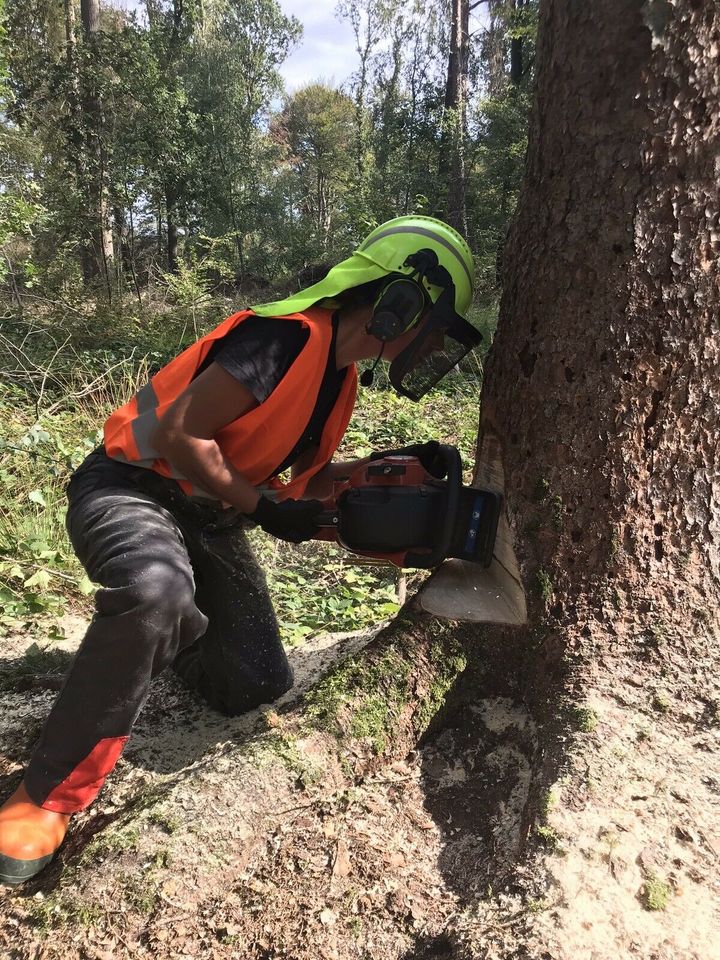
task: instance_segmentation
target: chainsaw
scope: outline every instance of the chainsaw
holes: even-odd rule
[[[440,480],[428,473],[416,457],[395,455],[371,461],[357,468],[346,477],[335,481],[332,496],[323,502],[326,509],[317,519],[321,530],[316,539],[333,540],[350,552],[405,568],[433,568],[449,557],[464,559],[487,567],[491,563],[502,499],[501,494],[462,486],[462,461],[457,448],[440,444],[439,453],[445,464],[446,479]]]

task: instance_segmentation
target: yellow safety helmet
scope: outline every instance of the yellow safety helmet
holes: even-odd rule
[[[253,311],[260,316],[284,316],[302,311],[318,303],[333,307],[336,298],[347,290],[387,276],[394,287],[396,302],[407,302],[401,288],[408,287],[408,279],[421,286],[432,305],[430,315],[415,338],[393,361],[390,367],[390,379],[397,392],[417,401],[482,340],[481,334],[466,319],[473,296],[473,263],[469,247],[460,234],[447,224],[434,218],[422,216],[405,216],[392,219],[374,229],[350,257],[333,267],[322,280],[282,300],[253,306]],[[409,315],[409,326],[397,326],[399,333],[414,326],[425,312],[417,302]],[[442,332],[443,348],[437,346],[438,332]],[[393,339],[395,334],[378,339]]]

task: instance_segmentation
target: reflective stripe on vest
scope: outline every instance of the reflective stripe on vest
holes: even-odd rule
[[[282,379],[266,400],[220,430],[214,437],[226,459],[255,486],[266,483],[276,492],[275,499],[302,495],[310,478],[330,460],[344,434],[355,402],[357,379],[355,365],[349,367],[336,402],[324,426],[315,458],[309,468],[285,485],[275,477],[268,479],[273,470],[285,460],[297,443],[312,415],[324,374],[332,341],[332,312],[315,307],[281,319],[301,323],[310,330],[308,340]],[[176,480],[186,493],[198,496],[214,496],[195,487],[152,446],[151,438],[166,410],[189,385],[205,360],[213,344],[251,315],[252,311],[246,310],[231,316],[165,366],[126,404],[111,415],[104,426],[105,448],[109,457],[144,467]]]

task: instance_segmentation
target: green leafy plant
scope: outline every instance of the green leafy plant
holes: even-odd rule
[[[665,910],[669,901],[672,891],[672,889],[668,883],[655,875],[650,875],[646,879],[640,893],[640,900],[645,909],[649,911],[658,911]]]

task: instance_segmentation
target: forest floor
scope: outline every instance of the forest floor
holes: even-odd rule
[[[76,819],[58,861],[27,887],[1,890],[0,955],[11,960],[30,958],[210,957],[222,960],[412,960],[463,958],[555,960],[719,960],[720,949],[720,790],[718,689],[699,688],[699,664],[672,657],[673,668],[644,675],[636,663],[618,660],[585,679],[581,700],[571,706],[574,725],[551,744],[519,701],[483,688],[460,708],[436,719],[418,743],[382,730],[371,716],[344,740],[322,723],[317,699],[301,700],[323,675],[341,677],[344,659],[381,640],[392,629],[324,635],[290,651],[298,683],[282,702],[240,718],[228,719],[207,709],[169,675],[157,679],[128,747],[96,804]],[[13,787],[57,689],[62,656],[47,669],[25,654],[28,638],[21,634],[2,642],[0,719],[0,787],[5,795]],[[527,811],[537,760],[560,742],[562,755],[552,782],[543,784],[539,816],[529,821]],[[63,648],[73,650],[86,625],[79,617],[65,617]]]

